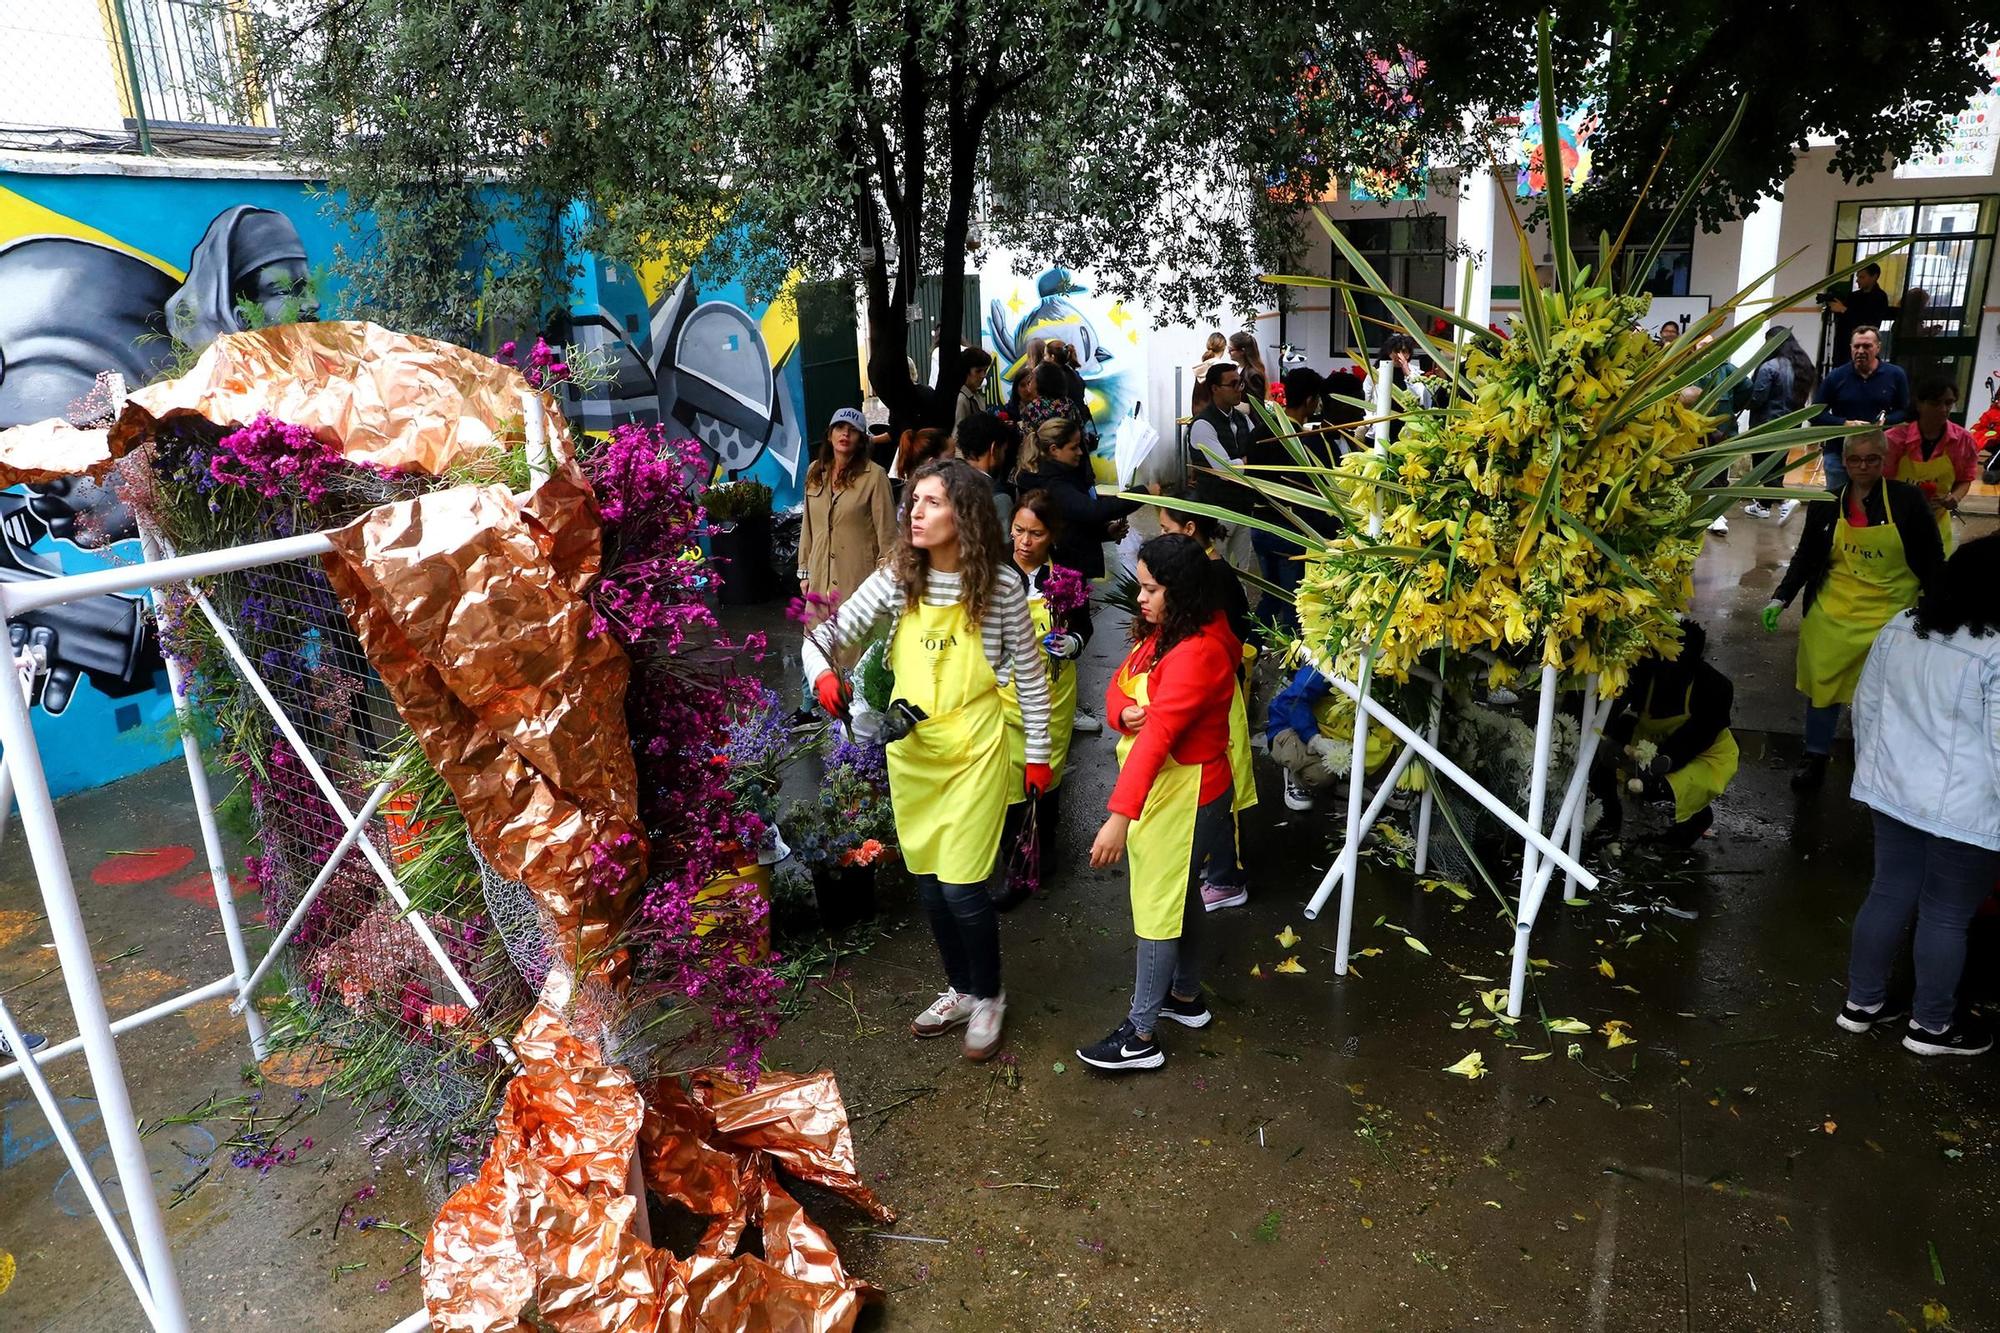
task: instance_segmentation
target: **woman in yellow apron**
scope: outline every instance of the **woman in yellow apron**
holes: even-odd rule
[[[1649,655],[1636,665],[1605,727],[1605,755],[1610,762],[1594,766],[1593,787],[1605,807],[1598,834],[1613,834],[1621,823],[1621,796],[1611,772],[1630,741],[1649,742],[1656,751],[1645,764],[1629,764],[1652,798],[1673,800],[1675,824],[1666,841],[1689,847],[1713,824],[1712,804],[1729,786],[1739,766],[1739,749],[1729,728],[1734,684],[1705,658],[1706,633],[1696,621],[1683,621],[1681,653],[1672,661]]]
[[[1162,504],[1159,510],[1162,531],[1186,536],[1198,542],[1211,562],[1210,571],[1216,581],[1218,605],[1241,646],[1234,693],[1230,703],[1229,756],[1234,784],[1233,813],[1237,814],[1257,804],[1247,713],[1247,690],[1257,654],[1247,595],[1238,572],[1223,557],[1221,547],[1222,525],[1212,517],[1180,512]],[[1218,858],[1205,870],[1201,894],[1205,911],[1215,911],[1248,903],[1247,877],[1241,862],[1239,823],[1231,819],[1232,854],[1226,858]]]
[[[986,481],[962,460],[939,460],[915,470],[891,557],[840,608],[821,635],[808,635],[803,654],[820,703],[834,716],[844,716],[849,687],[829,659],[865,640],[880,621],[893,621],[889,653],[896,695],[889,712],[916,720],[907,734],[887,744],[886,761],[900,853],[914,878],[942,957],[949,984],[911,1026],[916,1036],[934,1037],[964,1023],[966,1057],[984,1061],[998,1048],[1004,1012],[997,916],[985,883],[994,870],[1010,788],[1019,785],[1036,794],[1051,786],[1048,676],[1021,580],[1003,570],[997,517]],[[1018,779],[1008,759],[1007,727],[999,681],[1004,670],[1015,685],[1024,729],[1024,767]]]
[[[1161,1018],[1198,1028],[1212,1021],[1201,990],[1197,943],[1204,914],[1198,887],[1209,862],[1234,860],[1233,782],[1228,754],[1229,703],[1240,658],[1240,645],[1215,607],[1215,583],[1199,543],[1170,533],[1143,544],[1137,564],[1139,615],[1132,625],[1137,642],[1107,687],[1105,720],[1119,730],[1119,774],[1108,807],[1110,813],[1091,846],[1090,864],[1101,869],[1129,856],[1130,894],[1138,954],[1133,1002],[1127,1018],[1105,1038],[1076,1052],[1087,1065],[1109,1071],[1158,1068],[1165,1058],[1153,1031]]]
[[[1842,707],[1851,702],[1866,656],[1881,626],[1914,601],[1918,591],[1944,563],[1940,532],[1921,491],[1909,483],[1882,479],[1887,444],[1880,432],[1869,431],[1846,438],[1843,453],[1849,479],[1835,501],[1813,502],[1797,551],[1761,617],[1766,630],[1775,631],[1781,611],[1803,589],[1807,608],[1800,628],[1795,681],[1807,701],[1804,759],[1791,780],[1795,791],[1815,790],[1823,781]]]
[[[1010,877],[996,904],[1002,912],[1012,909],[1041,887],[1048,843],[1057,831],[1059,795],[1073,735],[1077,689],[1075,662],[1086,640],[1089,622],[1086,587],[1078,573],[1053,565],[1048,556],[1062,524],[1054,499],[1042,490],[1022,495],[1012,515],[1009,533],[1013,563],[1027,585],[1030,617],[1047,657],[1051,683],[1049,785],[1031,805],[1023,781],[1015,782],[1002,831],[1002,846],[1009,859]],[[1002,688],[1002,700],[1007,719],[1010,761],[1017,778],[1024,778],[1026,734],[1016,692],[1010,679]],[[1051,607],[1050,592],[1060,598],[1071,589],[1070,595],[1086,598],[1085,605],[1059,613]],[[1025,850],[1020,845],[1031,807],[1035,813],[1035,838]]]
[[[1883,476],[1917,485],[1936,516],[1946,557],[1956,548],[1953,519],[1978,472],[1978,444],[1968,430],[1948,418],[1958,398],[1955,382],[1936,378],[1919,386],[1915,399],[1915,419],[1886,431],[1887,453]]]

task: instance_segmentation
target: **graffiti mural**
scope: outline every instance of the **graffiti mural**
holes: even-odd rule
[[[172,361],[174,339],[196,347],[251,324],[252,313],[315,316],[305,289],[312,260],[330,256],[333,242],[300,182],[0,173],[0,428],[60,416],[81,422],[109,405],[91,398],[98,374],[115,371],[133,386],[152,380]],[[35,721],[52,789],[59,795],[115,779],[172,757],[171,712],[158,645],[139,598],[107,596],[29,614],[13,626],[14,648],[40,646],[50,667],[37,685]],[[138,560],[137,527],[113,485],[66,481],[0,491],[0,581],[44,579]]]
[[[661,267],[638,271],[597,260],[578,286],[567,340],[599,351],[607,357],[614,377],[575,405],[584,428],[600,432],[622,423],[668,421],[703,443],[719,474],[756,479],[770,486],[779,510],[797,504],[802,494],[807,438],[801,428],[804,388],[798,361],[799,334],[796,304],[787,293],[767,304],[752,304],[740,283],[699,286],[691,274],[671,274]]]
[[[997,284],[991,272],[981,277],[983,287],[998,286],[1003,294],[990,299],[984,331],[985,346],[996,356],[999,377],[1009,385],[1023,371],[1030,343],[1036,339],[1066,341],[1077,351],[1079,373],[1085,385],[1087,403],[1099,433],[1099,452],[1108,456],[1119,420],[1137,408],[1146,383],[1145,328],[1143,320],[1121,302],[1098,299],[1070,270],[1053,266],[1031,281],[1007,274]]]

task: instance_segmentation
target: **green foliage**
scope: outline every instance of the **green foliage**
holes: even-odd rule
[[[889,661],[887,635],[879,636],[863,653],[854,671],[859,697],[875,712],[885,712],[894,698],[894,673]]]
[[[744,479],[712,486],[700,496],[701,505],[711,524],[720,525],[739,522],[760,515],[768,516],[772,512],[773,492],[770,486],[754,480]]]

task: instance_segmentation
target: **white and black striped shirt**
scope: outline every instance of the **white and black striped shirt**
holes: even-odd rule
[[[1051,753],[1048,727],[1050,698],[1046,663],[1030,617],[1023,580],[1003,568],[984,612],[981,628],[983,651],[1002,685],[1014,677],[1023,717],[1026,763],[1047,763]],[[882,621],[894,622],[902,612],[905,600],[901,585],[889,568],[880,568],[841,603],[830,630],[837,648],[848,649],[867,638]],[[945,607],[960,601],[961,575],[930,570],[921,600],[926,606]],[[802,651],[809,681],[832,668],[809,635]]]

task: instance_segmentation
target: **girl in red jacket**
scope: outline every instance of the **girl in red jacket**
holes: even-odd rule
[[[1121,735],[1118,751],[1120,774],[1108,805],[1110,813],[1091,846],[1091,865],[1102,868],[1130,855],[1131,902],[1138,948],[1134,1000],[1128,1018],[1103,1040],[1076,1053],[1086,1064],[1108,1071],[1157,1068],[1165,1062],[1154,1031],[1161,1017],[1199,1029],[1213,1017],[1202,996],[1195,949],[1204,912],[1196,887],[1207,861],[1233,857],[1232,775],[1228,752],[1230,707],[1241,646],[1216,602],[1215,581],[1201,544],[1183,535],[1163,535],[1141,546],[1137,569],[1140,616],[1132,623],[1136,644],[1107,688],[1105,718]]]

